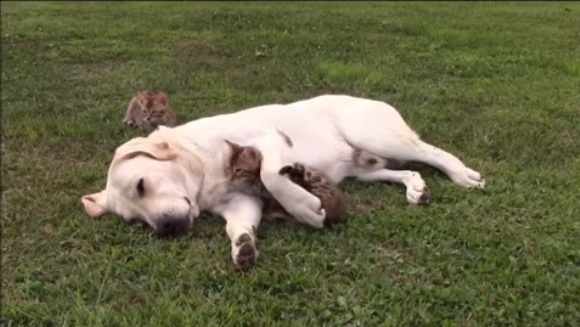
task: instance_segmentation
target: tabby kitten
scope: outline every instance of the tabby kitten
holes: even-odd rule
[[[225,140],[231,150],[226,171],[226,172],[233,187],[237,190],[242,191],[264,198],[271,196],[261,181],[259,174],[262,158],[260,151],[254,147],[250,146],[241,146],[235,143]]]
[[[160,125],[175,126],[176,121],[174,113],[170,107],[167,94],[163,92],[155,93],[148,91],[142,91],[132,98],[126,111],[123,123],[130,126],[134,126],[146,131],[151,131],[155,129]]]
[[[326,212],[325,224],[337,223],[346,212],[346,199],[345,195],[338,185],[332,182],[320,171],[304,165],[300,163],[294,163],[292,166],[288,165],[281,168],[279,174],[288,177],[291,181],[300,186],[320,199],[323,207]]]
[[[227,170],[231,184],[237,190],[243,191],[259,197],[264,201],[263,216],[264,220],[291,220],[293,218],[275,199],[263,184],[260,178],[260,165],[262,160],[262,156],[259,150],[254,147],[248,146],[240,146],[230,141],[226,141],[230,147],[231,152]],[[286,176],[293,182],[302,187],[320,199],[323,207],[326,212],[326,218],[325,223],[336,223],[346,211],[346,199],[343,192],[339,189],[337,185],[329,181],[321,172],[297,163],[292,166],[289,165],[282,168],[279,172],[280,175]]]
[[[145,119],[145,115],[146,109],[153,95],[152,91],[141,91],[136,94],[131,100],[126,110],[125,115],[123,119],[123,123],[129,126],[136,127],[143,129],[149,129],[150,125],[146,123]]]
[[[149,123],[152,127],[154,129],[161,125],[172,127],[176,125],[176,118],[174,113],[169,103],[168,97],[165,92],[160,92],[152,97],[151,101],[144,112],[145,116],[145,121]]]

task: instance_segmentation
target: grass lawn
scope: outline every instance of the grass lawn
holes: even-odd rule
[[[1,2],[2,87],[2,320],[6,326],[580,326],[580,3],[425,3],[211,3],[98,2],[20,3]],[[121,117],[132,94],[144,87],[167,91],[180,122],[273,102],[289,102],[325,93],[343,93],[383,100],[397,107],[408,122],[425,140],[450,151],[487,176],[487,190],[462,190],[434,169],[417,164],[432,194],[430,207],[409,206],[400,185],[344,183],[351,204],[346,222],[319,232],[292,224],[262,224],[259,232],[261,256],[256,268],[242,275],[234,270],[223,219],[202,216],[191,235],[175,240],[159,240],[146,229],[125,226],[118,218],[91,219],[81,210],[80,195],[102,189],[114,148],[140,132],[122,126]]]

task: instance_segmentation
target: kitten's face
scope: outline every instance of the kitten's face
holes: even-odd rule
[[[157,103],[153,103],[151,106],[144,111],[146,120],[152,123],[162,123],[165,116],[165,114],[168,110],[167,106],[163,106]]]
[[[255,148],[250,146],[246,147],[242,147],[234,143],[227,141],[232,151],[231,152],[229,163],[230,181],[235,182],[241,182],[252,181],[259,177],[260,167],[262,157],[260,152]]]
[[[139,101],[145,120],[153,124],[159,124],[164,123],[165,115],[169,109],[169,104],[167,95],[163,91],[156,94],[149,91],[139,93],[139,97],[140,97]]]

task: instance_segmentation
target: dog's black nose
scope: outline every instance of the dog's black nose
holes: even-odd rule
[[[156,232],[159,237],[173,237],[187,234],[191,229],[192,224],[190,219],[187,217],[182,217],[164,216],[157,224]]]

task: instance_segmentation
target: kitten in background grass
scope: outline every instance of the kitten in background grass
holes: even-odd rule
[[[147,90],[138,92],[131,100],[125,114],[123,121],[124,124],[136,127],[149,132],[161,125],[173,127],[176,123],[176,117],[169,103],[168,97],[165,92],[154,93]]]

